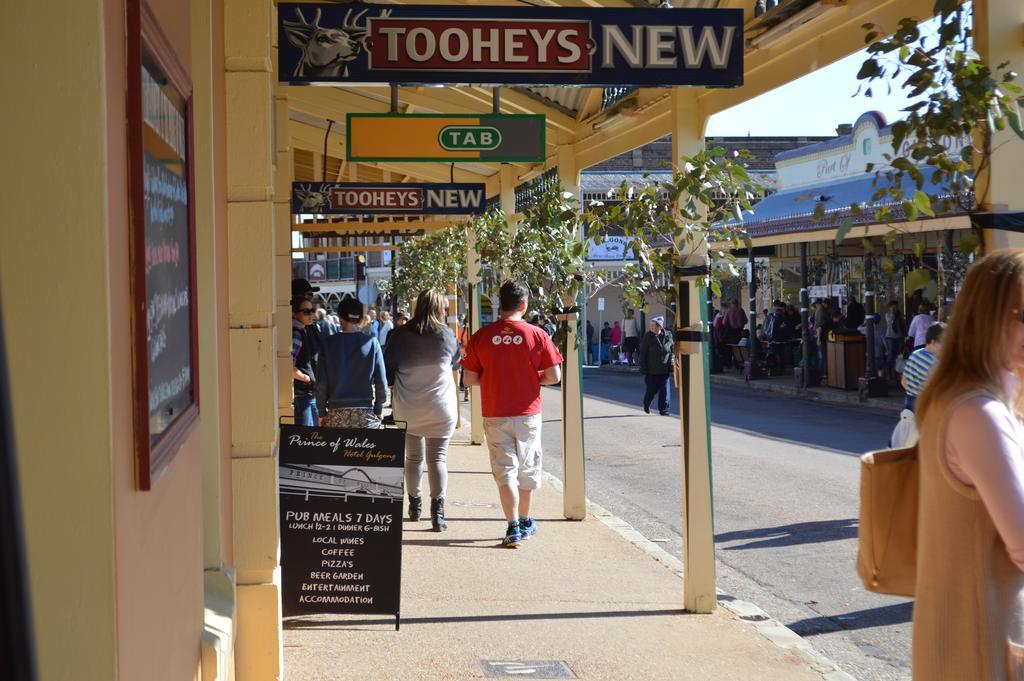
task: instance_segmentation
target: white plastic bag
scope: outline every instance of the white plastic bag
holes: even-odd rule
[[[890,439],[890,448],[897,449],[907,448],[912,446],[918,442],[918,435],[914,412],[908,409],[903,409],[900,414],[900,419],[894,430]]]

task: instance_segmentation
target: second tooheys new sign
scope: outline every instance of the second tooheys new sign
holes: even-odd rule
[[[358,83],[540,84],[734,87],[742,84],[742,9],[618,9],[278,3],[280,81],[296,84],[325,83],[339,84]]]

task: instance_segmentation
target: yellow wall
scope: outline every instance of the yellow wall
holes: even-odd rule
[[[100,2],[74,2],[58,9],[49,3],[29,3],[0,22],[0,79],[9,93],[17,93],[16,107],[10,99],[0,111],[0,147],[5,151],[0,170],[0,287],[6,331],[15,428],[40,672],[43,680],[111,679],[115,676],[114,545],[111,440],[111,352],[108,323],[106,162],[104,81],[104,8]],[[42,312],[44,283],[46,292],[61,292],[52,315]],[[39,27],[45,27],[51,43],[63,46],[58,50],[39,50]],[[64,332],[49,332],[43,322],[57,319]]]

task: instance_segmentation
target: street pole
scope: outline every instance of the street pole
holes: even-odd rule
[[[756,295],[757,289],[757,277],[753,246],[749,246],[748,250],[749,292],[749,317],[748,321],[750,337],[749,348],[749,359],[744,371],[748,380],[762,378],[757,362],[758,353]]]
[[[951,230],[945,230],[943,234],[943,261],[942,265],[943,277],[942,304],[941,308],[942,312],[940,321],[946,321],[950,314],[954,296],[954,282],[951,276],[949,267],[952,263],[953,249],[953,234]]]
[[[390,266],[391,272],[391,288],[390,303],[391,313],[393,318],[397,316],[398,310],[398,302],[393,287],[394,281],[396,274],[396,262],[398,251],[397,246],[394,242],[398,239],[393,233],[392,240],[392,244],[395,248],[391,252]]]
[[[875,331],[874,315],[876,307],[873,286],[873,254],[868,254],[865,258],[864,275],[865,279],[865,290],[864,294],[866,315],[866,365],[865,376],[858,381],[859,397],[862,402],[869,397],[886,396],[888,391],[887,381],[878,376],[875,353]]]
[[[810,350],[809,309],[808,275],[807,268],[807,242],[801,242],[800,249],[801,287],[800,291],[801,319],[801,335],[803,364],[802,377],[800,388],[805,391],[809,388],[811,371]]]
[[[721,359],[717,348],[712,339],[709,343],[709,355],[710,373],[721,373],[722,369]],[[711,287],[707,285],[706,290],[706,315],[709,322],[713,320],[714,316],[713,291]],[[647,329],[645,324],[644,329]]]

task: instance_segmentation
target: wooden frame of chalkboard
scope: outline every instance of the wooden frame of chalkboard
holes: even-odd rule
[[[150,9],[143,0],[127,0],[127,133],[129,164],[130,252],[133,346],[134,429],[137,485],[147,491],[169,464],[197,423],[199,413],[194,184],[193,157],[192,82]]]

